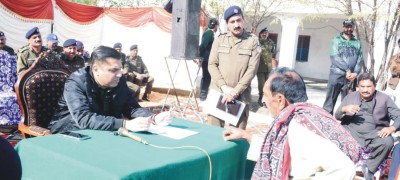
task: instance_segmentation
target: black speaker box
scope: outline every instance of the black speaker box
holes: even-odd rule
[[[199,38],[200,14],[201,0],[175,0],[173,3],[173,10],[172,12],[173,16],[172,29],[171,50],[170,57],[176,59],[184,59],[189,60],[194,59],[199,57],[198,46],[199,48]]]

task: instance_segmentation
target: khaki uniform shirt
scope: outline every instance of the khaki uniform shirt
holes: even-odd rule
[[[72,73],[79,69],[80,68],[85,67],[85,61],[81,56],[77,55],[71,60],[68,60],[67,56],[66,55],[62,53],[61,55],[61,59],[64,63],[64,64],[71,72]]]
[[[244,31],[242,37],[237,38],[230,32],[219,35],[217,39],[214,40],[209,59],[208,69],[210,73],[212,82],[210,87],[215,90],[222,92],[220,86],[226,85],[235,89],[240,95],[240,100],[246,103],[250,103],[251,99],[251,89],[250,85],[252,80],[256,74],[259,64],[259,60],[261,49],[258,45],[258,38]]]
[[[266,40],[261,40],[260,38],[260,44],[262,49],[260,57],[260,61],[259,65],[258,72],[270,72],[272,68],[272,59],[274,56],[276,52],[276,48],[275,44],[271,39],[267,38]]]
[[[132,78],[133,79],[136,77],[133,72],[135,72],[139,74],[144,74],[149,75],[149,74],[148,70],[141,57],[142,56],[137,56],[134,60],[132,57],[128,56],[127,56],[126,60],[128,60],[125,63],[123,72],[126,73],[128,73],[128,79]]]
[[[31,48],[28,46],[23,46],[22,48],[18,50],[17,56],[18,56],[17,66],[17,70],[18,74],[22,74],[20,73],[28,69],[33,63],[40,53],[46,50],[46,48],[42,46],[40,52],[36,52]]]

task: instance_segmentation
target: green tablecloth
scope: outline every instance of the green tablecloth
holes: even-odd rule
[[[82,179],[89,180],[93,179],[97,180],[104,179],[148,179],[179,180],[195,179],[206,180],[209,176],[209,166],[208,159],[204,153],[198,150],[192,149],[169,150],[150,147],[132,140],[126,137],[116,136],[109,131],[81,130],[80,133],[89,135],[91,139],[80,141],[67,138],[57,134],[48,136],[34,138],[23,140],[17,144],[16,149],[21,159],[23,171],[23,179],[37,180],[54,179],[62,179],[75,180]],[[246,160],[246,156],[248,148],[248,143],[243,140],[233,141],[224,141],[222,137],[222,128],[210,126],[180,119],[174,119],[170,126],[182,128],[199,132],[200,133],[180,140],[175,140],[170,138],[154,134],[146,133],[133,133],[153,144],[163,146],[177,146],[190,145],[200,147],[204,149],[210,154],[212,162],[212,180],[223,179],[229,180],[238,179],[243,179],[245,175]]]

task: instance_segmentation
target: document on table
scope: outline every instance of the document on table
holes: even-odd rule
[[[168,137],[173,139],[177,139],[177,140],[185,138],[193,135],[198,134],[198,132],[184,129],[174,127],[170,126],[162,126],[154,125],[152,124],[149,128],[149,130],[148,131],[152,133],[157,134]]]

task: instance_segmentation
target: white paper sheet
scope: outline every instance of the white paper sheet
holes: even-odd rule
[[[154,125],[152,124],[149,128],[149,130],[148,131],[152,133],[157,134],[168,137],[173,139],[177,139],[177,140],[185,138],[193,135],[198,134],[198,132],[184,129],[168,126],[162,126]]]

